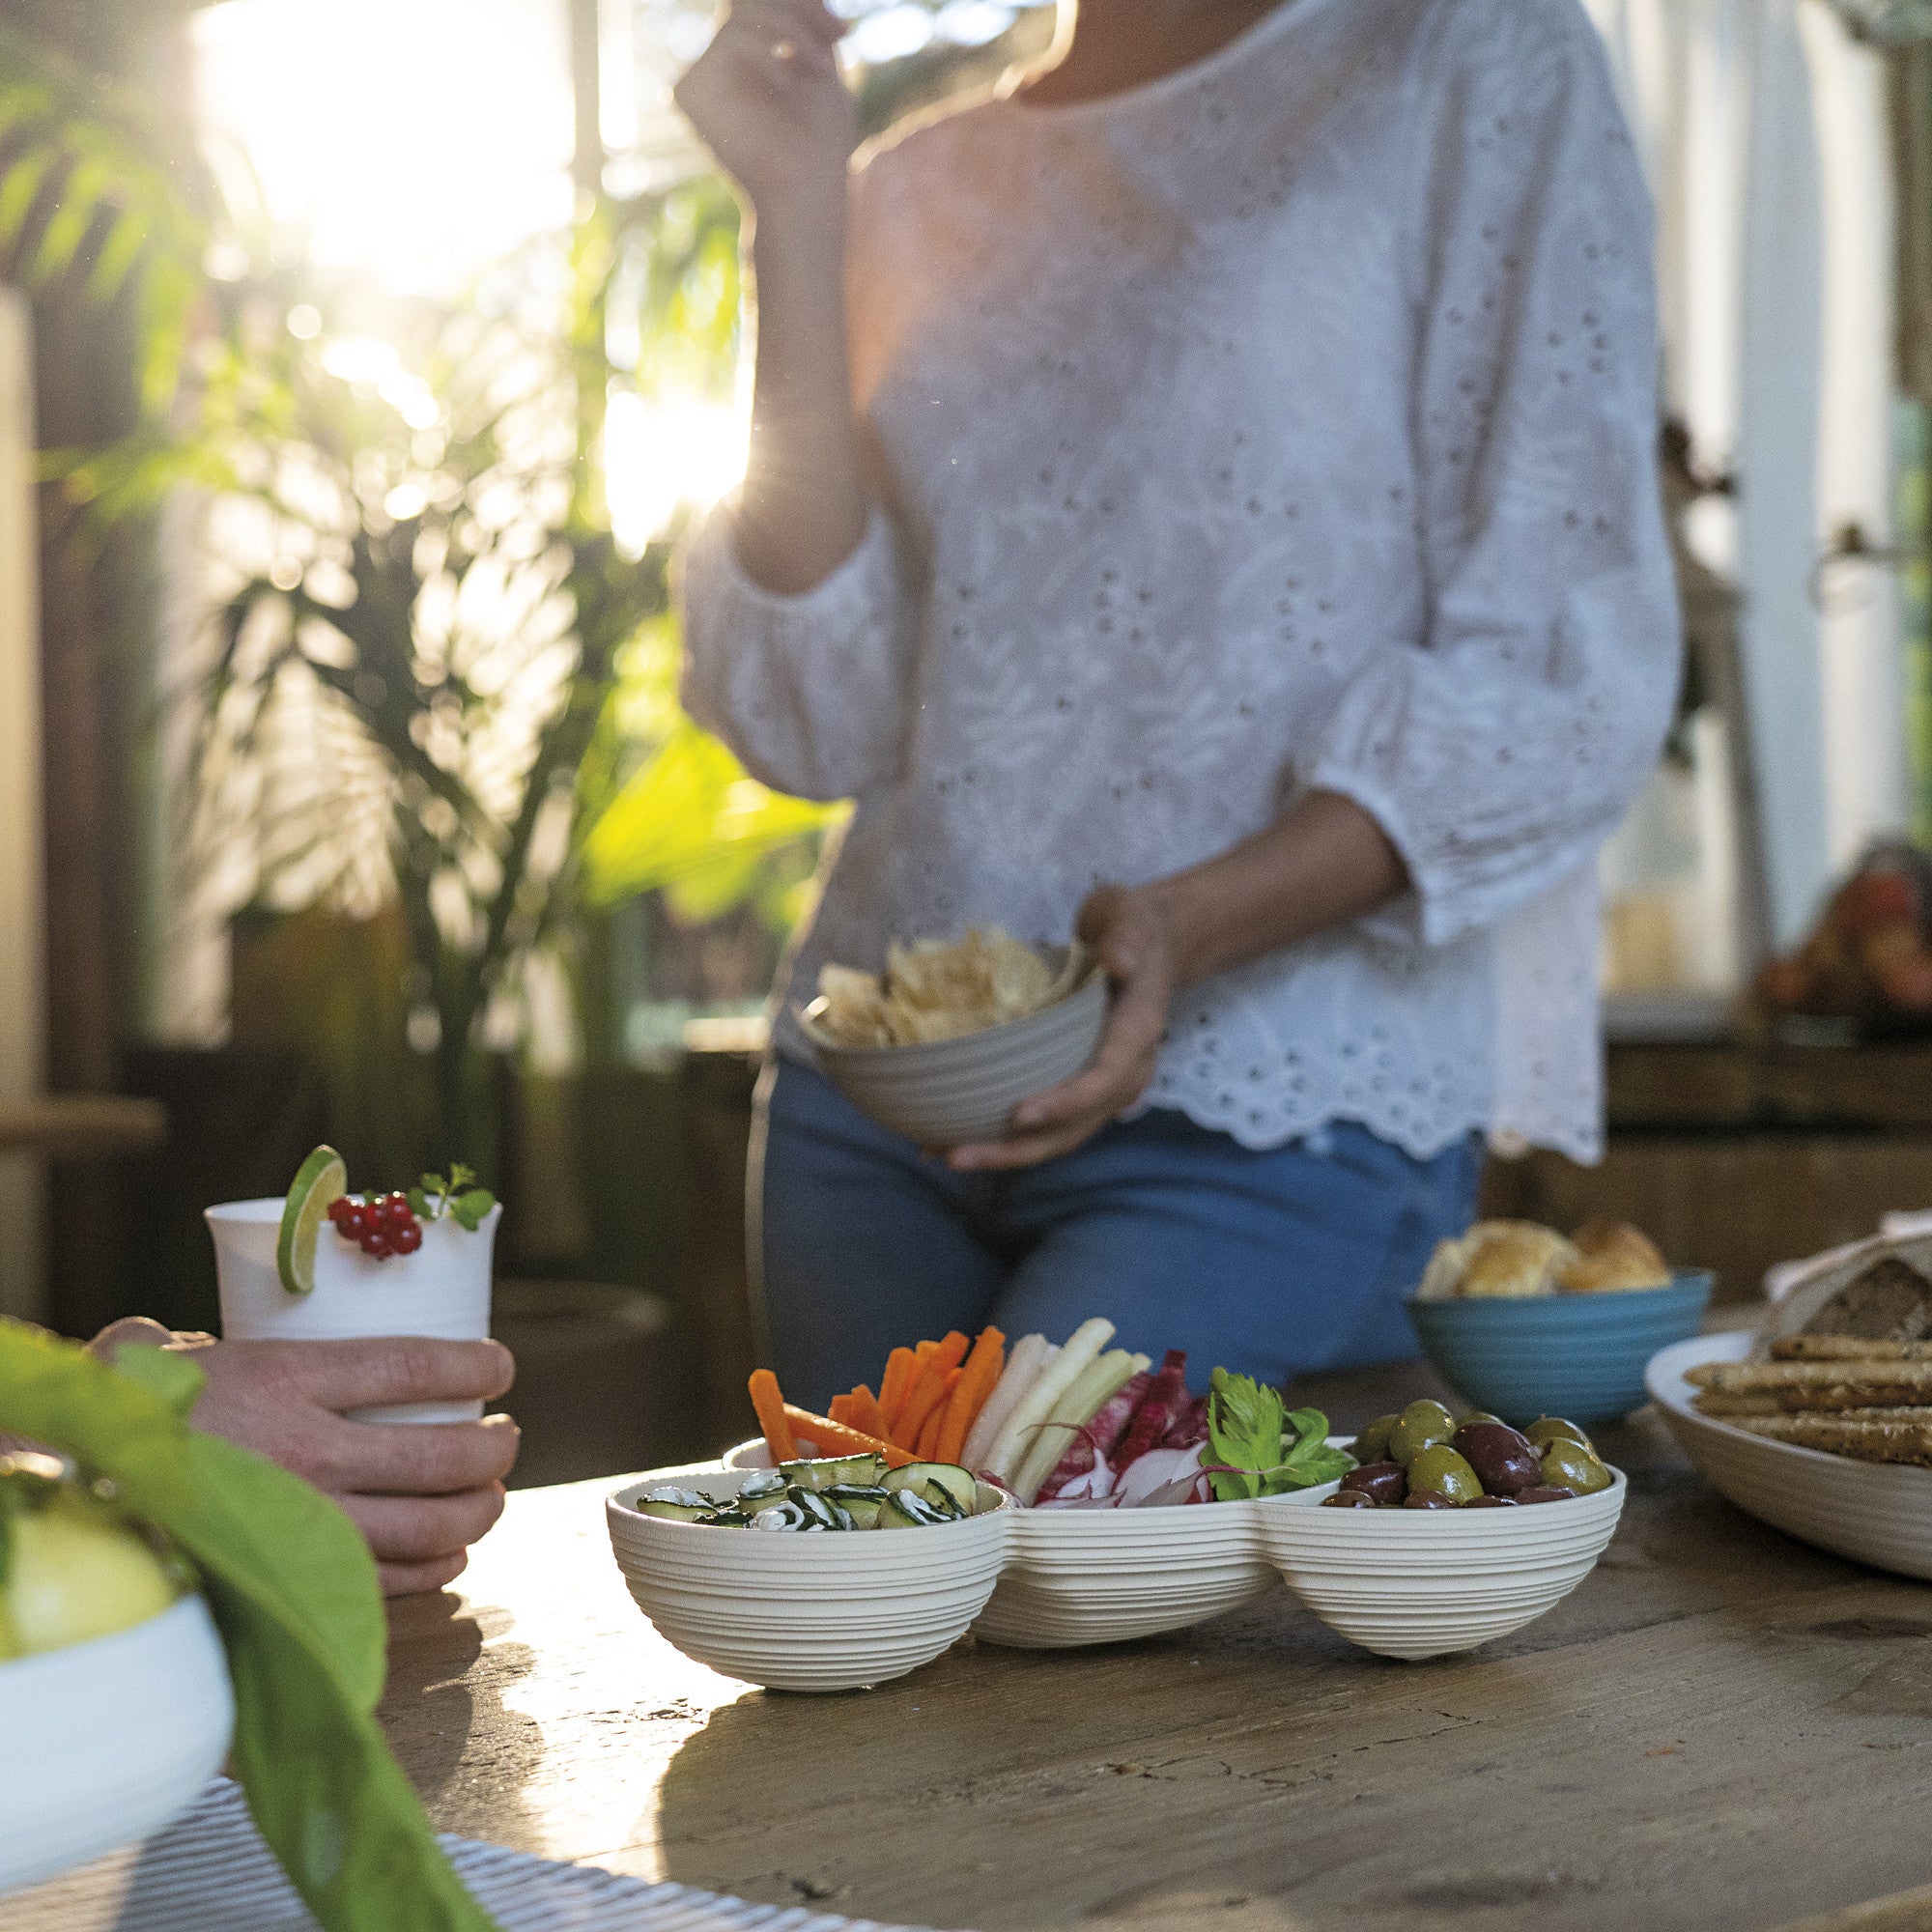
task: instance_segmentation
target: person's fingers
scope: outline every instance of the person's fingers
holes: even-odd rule
[[[1020,1102],[1012,1114],[1013,1126],[1022,1132],[1066,1122],[1091,1112],[1111,1106],[1116,1112],[1138,1097],[1151,1074],[1166,1023],[1167,998],[1163,984],[1150,977],[1130,982],[1116,997],[1093,1065],[1069,1080]]]
[[[410,1496],[448,1495],[505,1478],[514,1464],[521,1435],[508,1415],[493,1415],[472,1423],[409,1425],[355,1422],[325,1415],[310,1453],[309,1480],[331,1492]]]
[[[126,1317],[113,1321],[98,1333],[88,1345],[89,1351],[111,1365],[120,1347],[129,1344],[165,1348],[175,1340],[174,1333],[156,1321],[145,1317]]]
[[[505,1494],[501,1482],[491,1482],[455,1494],[428,1496],[349,1493],[335,1498],[355,1522],[379,1561],[397,1563],[430,1562],[459,1553],[485,1535],[501,1515]]]
[[[464,1572],[468,1561],[467,1552],[457,1552],[447,1556],[421,1563],[396,1564],[378,1562],[379,1583],[384,1596],[391,1598],[444,1588]]]
[[[508,1350],[495,1340],[452,1341],[427,1337],[403,1336],[305,1341],[291,1345],[291,1359],[308,1395],[321,1406],[334,1410],[417,1402],[495,1400],[513,1385],[515,1362]]]

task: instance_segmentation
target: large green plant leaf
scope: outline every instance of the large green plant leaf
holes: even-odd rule
[[[460,1885],[371,1713],[384,1682],[384,1622],[372,1558],[355,1526],[332,1502],[273,1463],[187,1425],[203,1378],[190,1361],[153,1349],[125,1347],[111,1369],[81,1348],[17,1322],[0,1320],[0,1426],[69,1455],[88,1477],[112,1483],[120,1506],[161,1531],[195,1567],[225,1643],[238,1709],[232,1762],[258,1824],[290,1878],[327,1932],[487,1932],[493,1923]]]
[[[676,887],[683,897],[678,909],[684,916],[716,917],[750,895],[757,884],[757,868],[746,863],[781,844],[835,823],[846,808],[787,798],[752,780],[729,750],[688,719],[681,719],[658,751],[627,783],[584,837],[582,857],[586,894],[594,903],[607,904],[645,891]]]

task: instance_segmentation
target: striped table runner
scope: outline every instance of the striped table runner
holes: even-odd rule
[[[254,1827],[238,1785],[221,1777],[190,1811],[143,1845],[118,1853],[0,1901],[0,1932],[316,1932],[316,1926]],[[591,1867],[555,1862],[444,1833],[440,1841],[464,1882],[506,1932],[919,1932],[799,1908],[754,1904],[668,1883],[655,1884]]]

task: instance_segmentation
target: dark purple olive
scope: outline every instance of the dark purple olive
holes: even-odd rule
[[[1407,1492],[1406,1474],[1402,1464],[1385,1460],[1364,1464],[1350,1471],[1341,1479],[1341,1491],[1364,1493],[1377,1503],[1395,1504],[1403,1501]]]
[[[1496,1507],[1513,1507],[1518,1505],[1518,1497],[1487,1493],[1474,1499],[1463,1507],[1470,1508]]]
[[[1350,1508],[1372,1508],[1378,1506],[1373,1498],[1362,1492],[1344,1488],[1322,1500],[1321,1507]]]
[[[1460,1507],[1448,1497],[1436,1491],[1419,1490],[1408,1494],[1402,1507],[1408,1509],[1450,1509]]]
[[[1576,1492],[1564,1487],[1539,1484],[1519,1492],[1515,1500],[1523,1505],[1546,1503],[1574,1499]]]
[[[1504,1423],[1485,1421],[1464,1424],[1457,1433],[1453,1444],[1475,1470],[1485,1490],[1492,1495],[1513,1495],[1542,1481],[1540,1451],[1523,1435]]]

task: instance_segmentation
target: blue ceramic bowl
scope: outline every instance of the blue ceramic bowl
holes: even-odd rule
[[[1520,1427],[1547,1413],[1584,1423],[1612,1420],[1646,1403],[1645,1366],[1657,1350],[1697,1333],[1714,1287],[1709,1272],[1679,1271],[1668,1287],[1512,1298],[1406,1299],[1406,1306],[1428,1359],[1470,1404]]]

